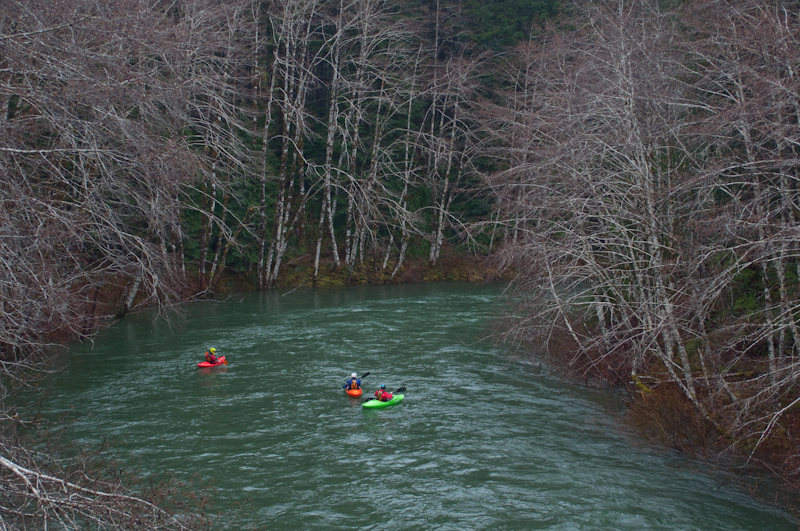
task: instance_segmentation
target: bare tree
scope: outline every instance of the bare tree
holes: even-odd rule
[[[684,170],[689,153],[683,142],[681,114],[687,103],[675,78],[678,63],[670,41],[676,37],[669,17],[646,4],[621,2],[591,5],[582,22],[580,38],[569,44],[555,36],[532,72],[523,62],[520,72],[525,92],[515,91],[512,96],[523,100],[510,108],[510,152],[519,165],[498,176],[507,218],[515,221],[520,241],[508,245],[508,258],[525,271],[526,285],[533,290],[537,311],[529,321],[543,338],[563,337],[577,353],[568,360],[576,372],[603,373],[624,384],[623,373],[636,375],[640,368],[658,365],[705,417],[714,422],[700,396],[686,344],[693,333],[687,314],[693,294],[674,280],[687,272],[680,264],[682,217],[688,213],[682,195],[692,183]],[[597,322],[595,330],[578,323]],[[525,323],[520,330],[532,332]]]
[[[321,59],[321,52],[310,48],[310,42],[316,31],[319,20],[318,3],[313,1],[305,2],[288,1],[274,5],[271,13],[272,29],[272,44],[276,50],[272,76],[277,76],[276,83],[278,94],[275,101],[280,111],[280,166],[278,180],[278,191],[270,246],[261,284],[268,286],[273,285],[278,275],[283,257],[289,244],[290,232],[302,213],[304,204],[314,189],[305,187],[307,162],[303,154],[303,142],[308,133],[309,119],[306,103],[310,85],[316,82],[314,72]]]
[[[45,364],[44,349],[57,340],[88,335],[115,313],[122,315],[135,304],[155,305],[163,310],[186,295],[180,210],[196,177],[209,167],[201,150],[192,149],[192,136],[186,134],[187,117],[201,108],[186,102],[200,93],[192,84],[201,79],[201,43],[220,43],[230,36],[226,17],[201,2],[161,4],[125,0],[107,5],[81,0],[61,2],[7,2],[0,7],[0,106],[0,163],[5,171],[0,186],[0,355],[3,429],[0,438],[0,480],[4,494],[0,522],[3,529],[27,527],[73,529],[186,529],[197,524],[155,506],[159,496],[132,493],[122,481],[80,467],[86,464],[28,450],[13,429],[16,422],[6,393],[27,383]],[[206,90],[207,101],[227,101]]]
[[[690,49],[699,68],[692,69],[700,101],[705,102],[703,128],[699,131],[710,154],[706,168],[723,200],[719,202],[719,226],[724,225],[724,234],[709,251],[711,257],[725,252],[726,259],[709,265],[716,269],[718,290],[733,289],[752,299],[735,301],[741,318],[727,327],[712,331],[707,347],[715,359],[725,361],[721,387],[730,403],[726,408],[733,431],[756,448],[769,437],[795,401],[792,389],[798,377],[797,356],[798,331],[796,317],[798,309],[797,272],[798,261],[797,174],[798,58],[798,12],[781,5],[765,5],[746,2],[732,2],[714,5],[696,4],[690,12],[692,26],[701,38],[692,42]],[[697,15],[718,17],[713,31],[703,23]],[[756,367],[753,378],[734,377],[744,367]]]
[[[796,404],[798,284],[797,219],[798,13],[784,6],[745,2],[698,3],[681,13],[662,13],[650,4],[621,1],[591,4],[569,38],[552,31],[541,46],[522,45],[506,64],[510,89],[506,103],[490,110],[493,153],[512,164],[489,178],[498,195],[498,217],[519,234],[505,243],[502,256],[519,270],[516,311],[526,311],[508,339],[532,341],[579,376],[607,379],[645,394],[660,387],[676,389],[731,446],[753,454],[780,429]],[[689,38],[685,40],[673,23],[683,14]]]

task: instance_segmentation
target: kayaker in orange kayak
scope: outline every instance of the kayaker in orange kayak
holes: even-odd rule
[[[387,402],[393,398],[393,395],[386,390],[386,385],[382,383],[380,387],[375,393],[375,398],[383,402]]]
[[[350,378],[346,382],[344,386],[343,386],[346,391],[352,390],[361,389],[361,379],[359,379],[357,373],[351,373]]]

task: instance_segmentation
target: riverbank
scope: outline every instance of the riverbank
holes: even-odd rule
[[[659,446],[675,449],[690,457],[709,464],[716,468],[722,465],[735,474],[736,480],[741,482],[755,497],[782,508],[800,520],[800,442],[795,435],[800,432],[800,412],[795,410],[785,412],[771,435],[763,439],[755,437],[733,437],[708,421],[690,402],[674,383],[664,383],[645,392],[639,391],[630,402],[625,418],[626,422],[638,433]],[[726,411],[713,411],[715,418],[725,418]]]
[[[392,278],[393,264],[389,263],[385,269],[380,260],[370,259],[356,265],[352,271],[344,267],[336,267],[332,264],[321,265],[315,283],[313,259],[304,256],[287,262],[283,267],[276,284],[278,288],[319,287],[372,284],[377,285],[452,281],[480,283],[498,280],[510,280],[513,276],[513,271],[499,268],[496,260],[493,256],[459,255],[445,252],[436,265],[430,265],[428,258],[417,258],[407,259]],[[215,287],[214,292],[219,293],[251,291],[258,289],[253,274],[226,272]]]
[[[541,350],[540,345],[528,344],[525,350],[545,358],[550,367],[564,379],[586,386],[619,389],[627,405],[622,421],[655,447],[675,450],[707,466],[709,470],[724,470],[729,474],[724,481],[736,481],[756,498],[781,508],[800,520],[800,442],[796,435],[800,430],[800,410],[791,404],[798,398],[794,395],[777,398],[785,411],[767,437],[732,435],[731,421],[735,416],[734,404],[730,401],[725,408],[710,409],[707,405],[716,403],[701,393],[697,399],[708,408],[702,412],[688,399],[663,366],[640,367],[636,377],[631,377],[625,361],[631,354],[621,351],[606,356],[590,359],[587,354],[575,355],[577,349],[567,334],[557,333],[549,338],[548,346]],[[753,359],[748,366],[742,362],[742,378],[757,378],[760,374],[758,361]],[[701,379],[699,371],[694,378]]]

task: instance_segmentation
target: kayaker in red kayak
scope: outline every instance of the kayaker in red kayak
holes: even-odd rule
[[[216,350],[215,348],[210,348],[205,354],[205,359],[208,363],[215,364],[217,363],[218,359],[215,354]]]
[[[352,390],[361,389],[361,381],[358,377],[357,373],[351,373],[350,379],[346,381],[345,385],[343,386],[345,390]]]
[[[386,390],[386,385],[381,383],[380,389],[376,390],[375,395],[376,399],[381,401],[386,402],[392,399],[393,395]]]

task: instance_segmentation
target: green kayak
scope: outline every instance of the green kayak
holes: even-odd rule
[[[386,402],[382,402],[378,400],[374,399],[367,401],[363,403],[363,407],[368,408],[382,408],[390,406],[399,403],[404,398],[404,394],[395,394],[392,399]]]

